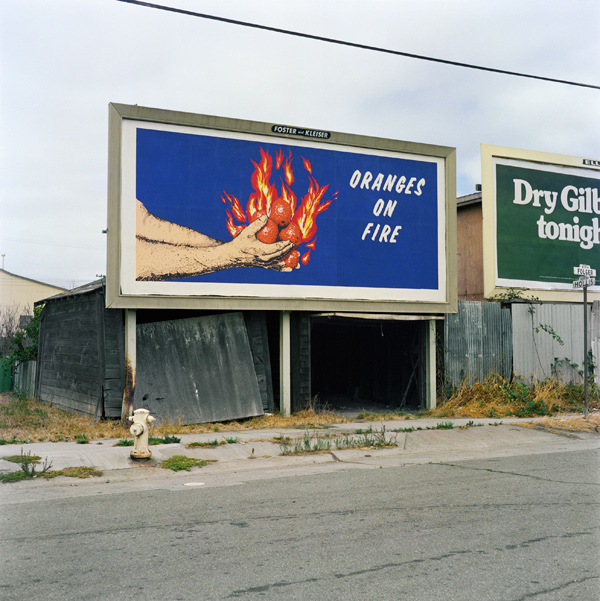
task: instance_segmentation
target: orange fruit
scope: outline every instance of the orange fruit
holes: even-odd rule
[[[266,225],[257,233],[257,239],[266,244],[271,244],[275,242],[279,233],[279,229],[276,223],[269,218]]]
[[[261,217],[262,216],[266,214],[265,211],[261,210],[258,210],[250,217],[249,222],[251,223],[255,221]]]
[[[289,240],[295,245],[293,246],[298,246],[302,239],[302,234],[300,229],[296,222],[292,222],[284,229],[279,232],[279,239],[283,241]]]
[[[284,200],[278,199],[271,204],[269,218],[272,220],[281,228],[287,227],[290,223],[293,215],[291,206]]]
[[[294,269],[298,265],[300,254],[298,250],[293,250],[284,257],[283,259],[285,262],[286,267]]]

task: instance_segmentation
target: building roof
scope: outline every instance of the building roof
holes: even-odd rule
[[[36,305],[65,298],[82,295],[93,292],[104,287],[105,283],[105,278],[97,280],[69,290],[65,290],[65,291],[35,303]]]
[[[28,282],[54,288],[58,290],[64,291],[68,289],[56,285],[50,284],[22,276],[12,273],[4,269],[0,269],[0,274],[5,274],[12,277],[27,281]]]
[[[482,202],[482,192],[475,192],[475,193],[463,196],[457,198],[457,207],[461,207]]]

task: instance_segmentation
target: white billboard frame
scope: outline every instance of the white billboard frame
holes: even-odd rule
[[[415,313],[434,314],[456,311],[456,161],[454,148],[299,128],[118,104],[109,104],[109,155],[107,289],[106,302],[108,307],[129,309],[148,308],[215,309],[242,310],[246,309],[320,311],[343,311],[373,313]],[[168,131],[199,133],[216,137],[274,141],[301,147],[322,147],[333,150],[349,149],[379,156],[398,156],[435,163],[438,175],[439,218],[438,235],[439,284],[437,290],[388,289],[384,291],[340,286],[284,286],[189,282],[149,282],[136,280],[134,267],[135,253],[135,205],[131,202],[136,193],[131,174],[135,166],[135,143],[133,134],[138,126]]]

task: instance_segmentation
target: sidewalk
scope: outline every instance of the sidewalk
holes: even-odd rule
[[[376,435],[385,425],[386,439],[393,438],[397,446],[379,449],[336,449],[332,441],[331,450],[322,454],[318,461],[354,461],[366,458],[392,458],[401,462],[420,462],[432,457],[469,458],[475,453],[535,452],[536,448],[558,444],[567,447],[583,440],[600,447],[600,435],[577,432],[560,433],[523,427],[518,424],[534,422],[534,419],[429,419],[345,423],[308,431],[311,437],[332,438],[340,435],[364,433],[370,429]],[[160,462],[175,455],[184,455],[213,462],[214,467],[224,469],[248,460],[268,459],[271,466],[285,467],[291,457],[297,462],[315,463],[315,453],[283,456],[278,438],[289,437],[292,450],[294,439],[304,439],[308,430],[288,429],[268,430],[224,431],[179,436],[181,443],[151,445],[152,458],[143,462],[130,459],[131,447],[114,447],[118,439],[93,441],[87,445],[73,442],[49,442],[19,445],[0,445],[0,473],[20,470],[18,464],[1,459],[3,457],[30,453],[50,462],[53,470],[82,466],[104,471],[135,469],[142,467],[159,467]],[[204,447],[186,448],[187,443],[220,441],[237,438],[237,442]],[[446,422],[454,426],[450,429],[437,429],[438,424]],[[255,461],[256,467],[265,462]]]

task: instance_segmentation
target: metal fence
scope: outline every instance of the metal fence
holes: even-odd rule
[[[496,373],[506,378],[510,378],[512,367],[512,324],[509,308],[504,308],[498,303],[492,303],[472,301],[459,301],[457,314],[446,315],[444,327],[444,356],[446,384],[456,386],[463,383],[469,385],[483,380],[491,374]]]
[[[562,382],[583,382],[582,372],[584,367],[584,338],[583,327],[584,319],[582,304],[512,304],[513,339],[513,373],[528,382],[556,376]],[[588,342],[591,338],[591,307],[588,305]]]
[[[445,380],[448,385],[456,386],[462,383],[470,385],[496,373],[506,378],[514,374],[529,382],[556,376],[562,381],[582,382],[584,360],[583,305],[574,303],[530,303],[516,302],[503,306],[499,303],[468,301],[459,301],[457,314],[446,316],[444,327],[444,354]],[[592,354],[592,363],[597,363],[600,355],[600,301],[588,307],[588,346]],[[600,379],[597,365],[593,374],[598,384]]]

